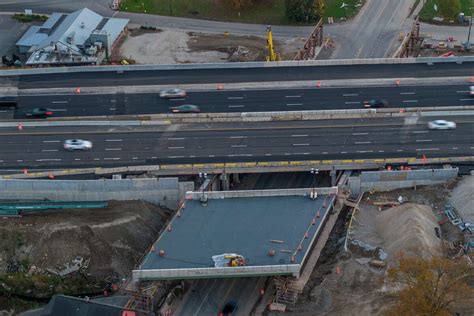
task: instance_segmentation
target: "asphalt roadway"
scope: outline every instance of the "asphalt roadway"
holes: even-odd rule
[[[391,107],[397,108],[444,106],[459,106],[474,105],[474,98],[469,96],[469,85],[428,86],[359,87],[341,88],[322,88],[263,90],[209,91],[205,92],[189,92],[187,99],[176,99],[172,100],[160,99],[157,93],[126,94],[122,93],[114,94],[27,95],[19,96],[19,105],[13,117],[20,119],[24,117],[26,112],[38,107],[52,108],[56,117],[70,116],[134,115],[145,114],[170,113],[169,107],[185,104],[194,104],[199,106],[202,112],[208,113],[217,112],[248,112],[352,109],[362,109],[364,100],[377,99],[386,99]]]
[[[4,77],[8,80],[18,81],[19,89],[36,88],[74,87],[153,85],[219,83],[260,82],[315,80],[358,79],[397,78],[418,78],[472,76],[474,67],[474,62],[465,62],[461,64],[451,62],[447,63],[438,63],[431,65],[421,63],[407,64],[338,65],[324,66],[306,66],[254,67],[250,64],[245,68],[228,68],[196,69],[190,68],[167,70],[150,70],[115,72],[72,72],[43,75],[28,75]]]
[[[35,169],[48,168],[113,166],[220,162],[268,161],[387,158],[410,157],[443,157],[474,156],[474,116],[449,117],[459,125],[455,130],[435,131],[427,129],[427,122],[441,117],[420,118],[414,117],[408,118],[278,122],[243,124],[205,124],[190,126],[181,125],[171,127],[138,129],[129,127],[75,127],[53,128],[28,128],[20,131],[4,128],[0,130],[0,169],[27,168]],[[93,150],[69,152],[62,148],[63,140],[77,138],[93,141]]]

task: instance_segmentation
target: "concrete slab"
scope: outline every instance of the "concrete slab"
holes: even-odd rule
[[[282,274],[284,265],[293,267],[301,265],[311,244],[315,239],[334,201],[334,194],[330,195],[320,195],[315,201],[306,196],[242,197],[235,198],[209,199],[207,205],[203,205],[197,200],[188,200],[184,209],[171,222],[171,231],[167,230],[162,234],[142,263],[139,274],[137,270],[135,274],[139,278],[153,279],[168,278],[196,277],[196,273],[189,273],[190,270],[200,269],[200,277],[225,276],[248,273],[253,267],[262,274]],[[225,253],[237,253],[248,259],[246,269],[234,268],[215,268],[211,256]],[[270,249],[276,250],[274,256],[268,255]],[[287,274],[294,274],[294,269],[287,269]],[[164,250],[165,255],[160,257],[159,250]],[[283,241],[278,243],[270,240]],[[301,243],[301,250],[297,249]],[[251,275],[258,275],[257,271]]]

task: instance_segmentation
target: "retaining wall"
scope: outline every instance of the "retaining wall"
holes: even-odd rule
[[[379,191],[392,190],[392,189],[412,187],[420,185],[430,185],[442,183],[454,178],[457,177],[459,169],[457,168],[446,168],[444,169],[426,169],[403,171],[380,171],[362,172],[359,177],[349,177],[349,186],[353,193],[357,194],[366,191],[374,190]]]
[[[187,191],[194,189],[194,182],[179,182],[177,178],[161,178],[159,179],[150,179],[88,180],[0,180],[0,200],[25,200],[27,199],[38,200],[46,199],[54,201],[92,201],[115,200],[141,200],[161,205],[171,209],[176,209],[181,198],[182,199]]]

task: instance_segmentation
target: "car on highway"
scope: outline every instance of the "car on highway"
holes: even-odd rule
[[[434,130],[442,130],[455,129],[456,127],[456,123],[450,121],[442,120],[436,120],[428,123],[428,128]]]
[[[90,141],[78,139],[69,139],[71,140],[66,140],[63,145],[64,147],[64,149],[72,151],[75,150],[88,150],[92,148],[92,144]]]
[[[386,100],[375,99],[371,99],[373,100],[364,101],[364,103],[363,103],[365,108],[382,108],[390,106]]]
[[[470,96],[473,97],[474,97],[474,86],[470,86]]]
[[[236,312],[238,308],[238,306],[236,302],[230,301],[232,302],[228,302],[223,308],[220,314],[220,315],[227,316],[235,315]]]
[[[55,113],[50,109],[41,107],[42,108],[35,108],[32,110],[25,113],[26,117],[33,118],[46,118],[51,116]]]
[[[198,113],[200,112],[200,108],[198,106],[190,104],[186,104],[182,105],[173,107],[170,107],[171,112],[176,113]]]
[[[177,88],[173,88],[171,89],[161,90],[159,94],[161,98],[168,99],[181,98],[185,98],[187,94],[185,90]]]

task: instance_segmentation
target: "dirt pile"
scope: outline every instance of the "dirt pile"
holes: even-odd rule
[[[439,229],[436,218],[430,206],[409,203],[394,207],[380,213],[376,219],[376,226],[377,232],[383,240],[384,248],[387,252],[390,259],[402,252],[407,255],[420,255],[425,258],[435,254],[439,254],[441,244],[441,240],[435,236],[435,228]]]
[[[73,260],[78,256],[90,261],[87,272],[99,277],[109,275],[113,272],[117,272],[121,276],[127,275],[134,266],[150,244],[157,236],[163,224],[168,218],[167,212],[149,203],[136,201],[126,202],[111,201],[107,207],[103,209],[66,210],[55,212],[41,213],[26,216],[20,219],[6,219],[0,223],[0,273],[8,271],[12,272],[12,262],[16,262],[16,270],[28,272],[32,266],[40,271],[47,269],[64,270],[63,265]]]
[[[460,180],[456,186],[452,191],[450,198],[450,203],[454,206],[456,210],[462,218],[464,222],[470,223],[474,223],[474,176],[466,176]]]

